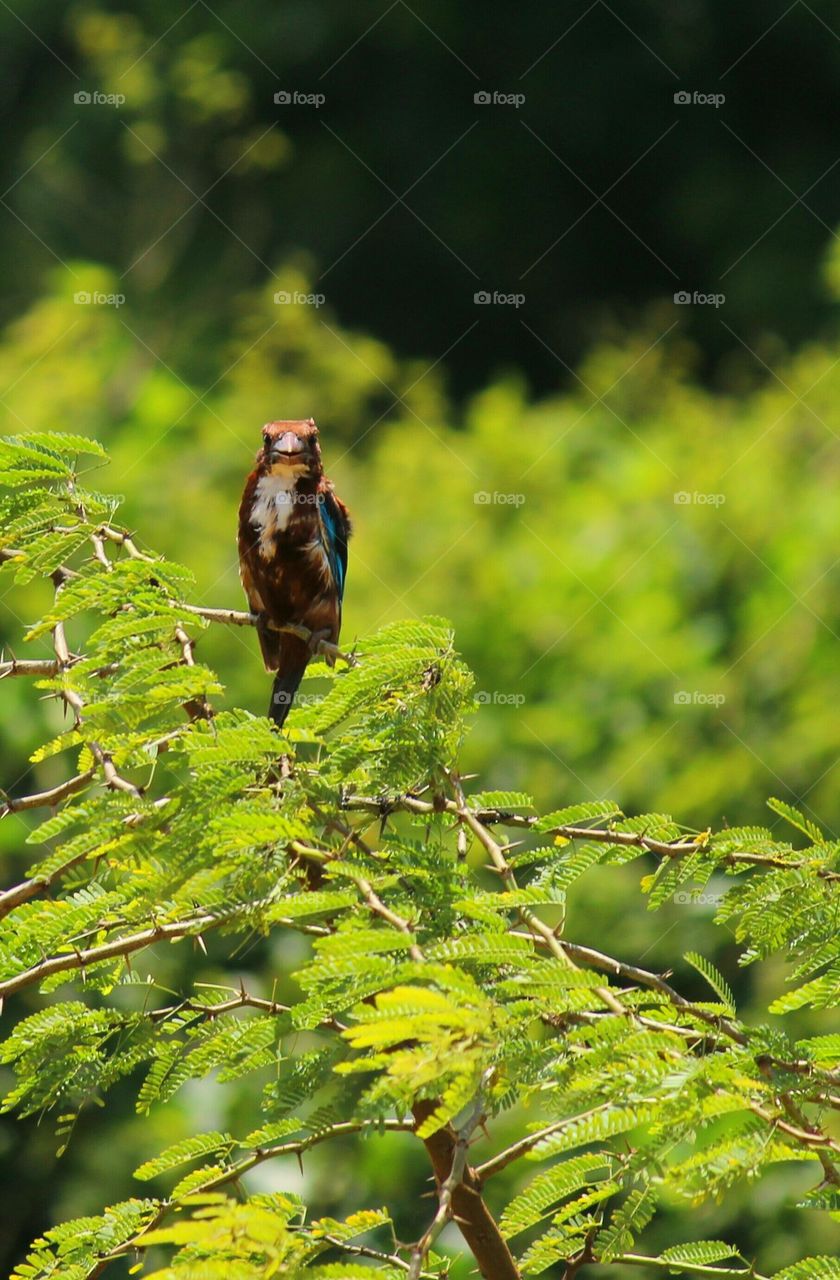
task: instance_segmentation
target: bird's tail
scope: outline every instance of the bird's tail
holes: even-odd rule
[[[269,716],[279,728],[283,726],[306,668],[310,656],[305,644],[293,637],[284,636],[282,640],[279,665],[274,679]]]

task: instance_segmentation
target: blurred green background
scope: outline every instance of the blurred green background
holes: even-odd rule
[[[0,389],[6,431],[60,429],[99,436],[114,460],[88,483],[125,496],[124,518],[146,541],[194,569],[201,603],[241,607],[234,541],[236,503],[265,419],[315,415],[329,471],[355,516],[344,640],[391,619],[430,612],[449,616],[478,679],[480,713],[464,764],[490,786],[530,789],[542,805],[610,796],[630,811],[664,809],[697,826],[761,821],[768,793],[799,804],[833,831],[840,829],[836,708],[840,596],[840,336],[837,328],[840,20],[828,1],[743,0],[736,8],[709,0],[510,6],[495,0],[355,0],[82,2],[14,0],[0,7],[3,106]],[[87,1108],[60,1162],[52,1119],[0,1126],[0,1254],[7,1267],[46,1224],[136,1191],[130,1169],[189,1127],[250,1123],[248,1089],[219,1117],[223,1093],[208,1081],[145,1122],[133,1118],[131,1090],[116,1095],[116,1115]],[[733,973],[736,948],[710,928],[711,904],[678,904],[648,917],[634,867],[585,882],[570,912],[573,936],[664,969],[690,947],[711,953],[758,1012],[780,972]],[[832,1246],[812,1214],[779,1209],[803,1176],[794,1168],[685,1221],[653,1229],[652,1247],[695,1235],[729,1235],[770,1268]],[[388,1147],[348,1143],[346,1164],[308,1162],[307,1192],[320,1209],[341,1214],[406,1185],[404,1238],[417,1234],[426,1171],[397,1138]],[[59,713],[19,681],[2,686],[2,782],[14,795],[61,779],[66,761],[26,762]],[[269,691],[252,634],[216,628],[199,641],[205,659],[220,668],[230,702],[263,711]],[[39,586],[12,592],[2,586],[0,638],[13,652],[44,599]],[[26,865],[21,818],[0,823],[2,878],[9,883]],[[263,948],[238,961],[253,986],[293,961]],[[291,1167],[267,1174],[294,1190],[301,1180]],[[190,970],[173,957],[172,986]]]

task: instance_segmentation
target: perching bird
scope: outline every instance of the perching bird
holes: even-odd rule
[[[282,727],[308,663],[321,639],[338,643],[347,563],[347,542],[351,527],[348,511],[324,473],[316,424],[311,420],[272,421],[263,426],[263,442],[254,468],[246,482],[239,511],[238,547],[241,579],[251,611],[259,616],[258,635],[266,670],[276,672],[269,716]],[[303,626],[313,633],[308,643],[294,635],[270,629],[268,623]]]

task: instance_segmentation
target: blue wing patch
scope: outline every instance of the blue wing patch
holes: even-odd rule
[[[348,558],[347,544],[348,530],[342,512],[331,495],[327,492],[321,504],[321,513],[326,545],[331,571],[336,584],[339,603],[343,600]]]

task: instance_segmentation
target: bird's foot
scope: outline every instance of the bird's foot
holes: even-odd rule
[[[341,660],[349,666],[357,665],[355,655],[343,652],[335,643],[331,642],[328,638],[332,633],[328,628],[311,632],[308,644],[311,655],[317,654],[323,657],[327,664],[331,667],[335,665],[336,660]]]
[[[311,631],[307,643],[311,655],[324,652],[328,648],[334,648],[329,643],[329,638],[332,633],[330,628],[315,630]]]

